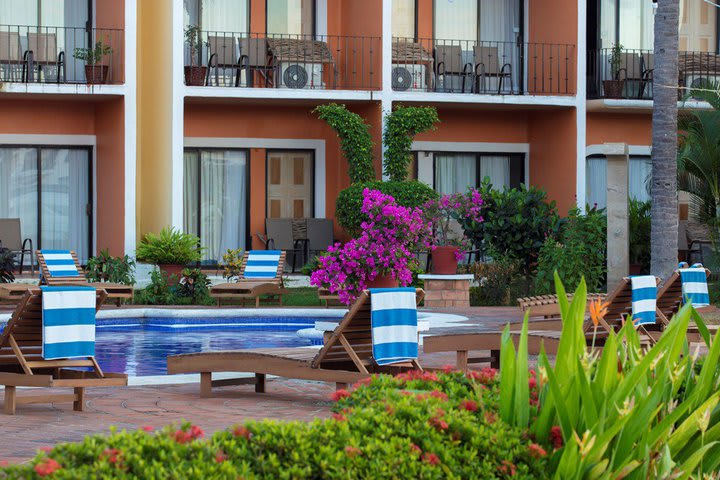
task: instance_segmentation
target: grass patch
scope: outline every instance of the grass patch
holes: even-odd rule
[[[318,295],[318,289],[314,287],[299,287],[295,288],[291,288],[287,289],[290,293],[283,295],[283,306],[298,306],[317,307],[322,305]]]

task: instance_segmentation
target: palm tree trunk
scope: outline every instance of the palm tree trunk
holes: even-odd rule
[[[677,113],[679,0],[658,0],[654,29],[655,34],[654,39],[655,66],[653,74],[652,153],[652,180],[651,195],[652,203],[651,226],[651,273],[664,279],[677,267],[678,240],[677,160]]]

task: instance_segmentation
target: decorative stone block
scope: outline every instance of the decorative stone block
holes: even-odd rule
[[[418,277],[425,282],[425,306],[433,308],[465,308],[469,307],[469,290],[470,282],[473,278],[472,274],[454,275],[445,275],[423,274]]]

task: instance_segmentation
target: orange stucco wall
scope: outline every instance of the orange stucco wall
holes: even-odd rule
[[[440,119],[437,129],[417,136],[415,140],[430,141],[464,142],[528,143],[528,137],[527,112],[521,111],[512,112],[491,110],[469,110],[446,108],[438,108],[438,115]]]
[[[549,199],[556,201],[560,213],[565,214],[575,203],[577,166],[576,125],[576,112],[573,108],[566,110],[553,110],[532,112],[529,116],[528,128],[530,141],[530,184],[542,187],[547,192]]]
[[[38,100],[30,99],[1,99],[0,104],[0,133],[7,134],[48,134],[87,135],[94,134],[95,129],[94,122],[94,108],[93,104],[74,100],[70,109],[69,104],[59,101]]]
[[[125,180],[124,176],[125,156],[124,104],[123,99],[119,98],[97,105],[95,119],[97,164],[95,173],[97,190],[96,226],[97,236],[97,251],[107,248],[113,256],[124,255],[125,197]]]
[[[587,116],[586,135],[587,145],[593,145],[607,143],[626,143],[630,145],[651,145],[652,123],[651,115],[647,114],[597,113],[589,113]]]
[[[95,18],[96,36],[95,41],[102,41],[113,49],[111,56],[103,62],[111,65],[109,76],[112,82],[122,82],[124,79],[124,61],[125,57],[124,46],[125,40],[124,36],[125,24],[125,4],[124,0],[95,0]]]
[[[434,24],[433,19],[433,4],[434,0],[418,0],[416,14],[417,20],[418,40],[427,39],[433,39],[433,28]]]

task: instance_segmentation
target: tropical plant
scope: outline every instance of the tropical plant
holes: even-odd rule
[[[14,282],[15,278],[13,272],[15,265],[15,256],[9,249],[5,248],[0,248],[0,283],[10,283]]]
[[[187,268],[182,271],[181,277],[175,289],[175,294],[178,298],[177,303],[182,304],[188,303],[192,305],[209,305],[214,303],[209,294],[209,289],[211,282],[208,277],[199,269],[189,269]]]
[[[589,350],[583,326],[586,308],[586,284],[581,282],[570,303],[560,279],[555,278],[563,325],[554,368],[544,352],[538,358],[538,409],[528,399],[528,320],[526,316],[516,350],[508,326],[503,333],[501,351],[500,415],[505,422],[520,428],[529,425],[535,438],[553,443],[555,447],[548,466],[555,479],[627,478],[632,479],[659,478],[707,478],[720,468],[720,418],[717,362],[720,358],[720,333],[712,339],[703,321],[690,305],[683,307],[654,346],[643,354],[639,337],[632,322],[626,322],[618,333],[608,332],[601,351],[592,346]],[[701,365],[697,363],[697,357],[689,352],[686,335],[691,317],[700,329],[709,351]],[[602,306],[591,309],[599,320],[602,315]]]
[[[427,221],[419,208],[412,209],[397,205],[393,197],[376,190],[364,189],[362,211],[368,217],[368,221],[362,223],[360,236],[342,245],[338,243],[328,248],[327,253],[319,258],[320,267],[311,274],[311,285],[326,288],[332,293],[337,293],[343,303],[350,304],[355,300],[361,291],[367,288],[368,283],[382,276],[390,276],[404,286],[409,285],[412,281],[412,267],[417,261],[416,252],[430,248],[432,225]]]
[[[348,163],[349,169],[348,173],[352,184],[374,181],[376,177],[373,162],[373,141],[369,130],[369,126],[361,116],[347,109],[346,105],[331,104],[317,106],[313,111],[322,120],[328,123],[336,132],[340,140],[342,151]]]
[[[83,61],[88,65],[95,65],[101,63],[104,57],[111,54],[113,50],[110,45],[105,44],[101,41],[98,41],[93,48],[81,48],[79,47],[74,49],[73,56],[76,59]]]
[[[142,239],[138,245],[136,253],[139,261],[160,265],[185,265],[201,261],[203,249],[200,245],[200,239],[195,235],[184,233],[172,227],[165,227],[159,234],[147,233]]]
[[[184,35],[190,51],[190,60],[191,66],[200,65],[202,64],[202,50],[201,48],[203,44],[201,37],[201,28],[197,25],[188,25],[184,31]]]
[[[214,302],[209,294],[210,279],[199,269],[191,269],[185,268],[179,276],[171,275],[156,269],[151,272],[150,283],[144,288],[136,292],[134,303],[140,305],[212,305]]]
[[[226,280],[230,282],[236,280],[240,277],[243,255],[243,249],[228,249],[222,257],[223,277]]]
[[[648,274],[650,270],[650,252],[649,248],[650,244],[651,218],[651,205],[650,201],[641,201],[634,198],[629,198],[629,258],[630,264],[635,264],[640,265],[641,273]]]
[[[467,223],[480,224],[483,220],[482,214],[483,200],[478,190],[472,188],[466,193],[461,193],[444,195],[437,200],[432,200],[423,206],[423,211],[433,227],[433,246],[447,246],[456,245],[462,248],[458,251],[458,261],[462,258],[465,251],[469,249],[469,241],[462,230],[454,227]]]
[[[85,270],[86,276],[90,282],[105,282],[129,285],[135,285],[134,271],[135,267],[135,261],[127,255],[120,257],[112,257],[107,249],[102,249],[99,255],[89,258]]]
[[[608,59],[611,69],[611,74],[613,79],[618,80],[621,67],[622,63],[622,59],[624,47],[622,44],[616,43],[612,45],[612,46],[609,58]]]
[[[176,304],[174,291],[170,284],[169,280],[175,280],[171,283],[176,283],[178,278],[169,279],[168,274],[155,268],[150,275],[150,282],[145,288],[138,290],[134,296],[134,303],[138,305],[172,305]]]
[[[384,172],[390,180],[400,182],[408,179],[409,167],[412,160],[411,146],[414,136],[434,128],[435,124],[439,122],[436,107],[410,107],[400,106],[385,115],[385,129],[383,133],[384,155]]]
[[[522,296],[523,290],[519,284],[518,280],[521,276],[519,261],[491,252],[489,253],[493,261],[477,262],[466,267],[467,273],[473,274],[476,286],[470,287],[470,306],[503,306],[516,305],[516,298]]]
[[[651,196],[652,204],[651,229],[651,273],[661,278],[667,278],[677,266],[678,238],[677,161],[678,142],[677,129],[678,44],[679,4],[678,0],[658,0],[654,23],[654,35],[655,61],[653,73],[652,151]]]
[[[335,217],[339,225],[350,235],[354,237],[361,235],[361,224],[369,218],[362,212],[363,194],[365,189],[376,190],[393,197],[398,205],[412,209],[417,207],[422,208],[427,202],[438,198],[437,192],[423,182],[415,181],[392,182],[373,181],[353,185],[341,191],[336,201],[336,208]]]

